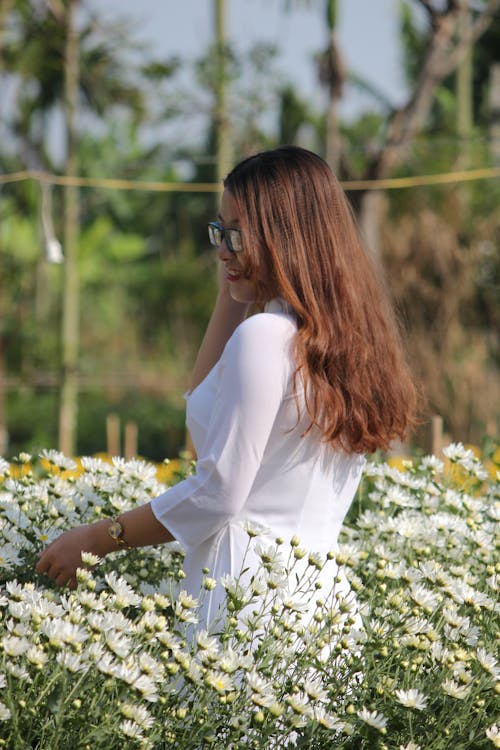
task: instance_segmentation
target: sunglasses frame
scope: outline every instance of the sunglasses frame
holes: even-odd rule
[[[242,251],[243,249],[241,237],[241,230],[229,227],[223,227],[221,223],[217,221],[212,221],[208,223],[208,228],[209,240],[212,245],[217,248],[221,245],[223,240],[226,239],[226,245],[230,251],[236,254]],[[233,238],[232,233],[236,233],[240,247],[236,248],[233,243]],[[220,233],[220,241],[217,242],[216,237],[216,233]]]

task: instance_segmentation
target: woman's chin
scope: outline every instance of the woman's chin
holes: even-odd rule
[[[252,285],[246,281],[239,281],[237,282],[230,282],[229,287],[230,294],[233,300],[240,303],[250,304],[255,301],[255,292]]]

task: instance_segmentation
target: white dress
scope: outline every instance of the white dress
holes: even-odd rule
[[[153,514],[180,543],[186,552],[184,588],[195,597],[199,596],[204,566],[216,580],[224,574],[238,575],[249,538],[241,523],[246,520],[267,527],[273,540],[277,535],[287,542],[296,534],[303,548],[325,554],[335,547],[341,526],[360,480],[365,458],[335,451],[320,441],[318,432],[314,430],[300,437],[309,421],[303,414],[297,427],[298,410],[293,387],[294,362],[292,356],[293,339],[297,329],[294,317],[281,300],[273,300],[259,313],[241,323],[228,341],[219,361],[187,398],[186,422],[197,454],[196,474],[185,479],[152,501]],[[205,599],[201,612],[200,627],[208,627],[226,596],[220,583]],[[260,558],[252,556],[244,561],[257,572]],[[303,393],[298,393],[298,401],[303,404]]]

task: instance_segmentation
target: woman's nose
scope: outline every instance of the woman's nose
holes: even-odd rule
[[[224,238],[221,244],[218,249],[218,258],[222,261],[226,261],[231,259],[232,257],[232,253],[227,246],[225,238]]]

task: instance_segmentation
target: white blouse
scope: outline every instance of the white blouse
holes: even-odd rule
[[[263,311],[241,322],[228,341],[220,359],[206,377],[188,396],[186,420],[198,458],[195,473],[152,501],[153,514],[182,545],[186,552],[184,588],[194,596],[199,597],[204,567],[217,579],[224,574],[238,575],[249,539],[241,523],[246,520],[269,528],[271,541],[279,535],[287,542],[296,534],[306,550],[324,553],[335,548],[339,531],[360,480],[365,458],[336,451],[321,441],[316,429],[301,437],[309,422],[305,414],[303,392],[294,393],[292,345],[297,328],[294,317],[281,300],[272,300]],[[201,612],[202,626],[208,627],[225,597],[223,587],[219,585],[207,595]],[[255,572],[259,567],[259,557],[252,555],[244,561]],[[301,417],[298,423],[297,401],[301,408]]]

